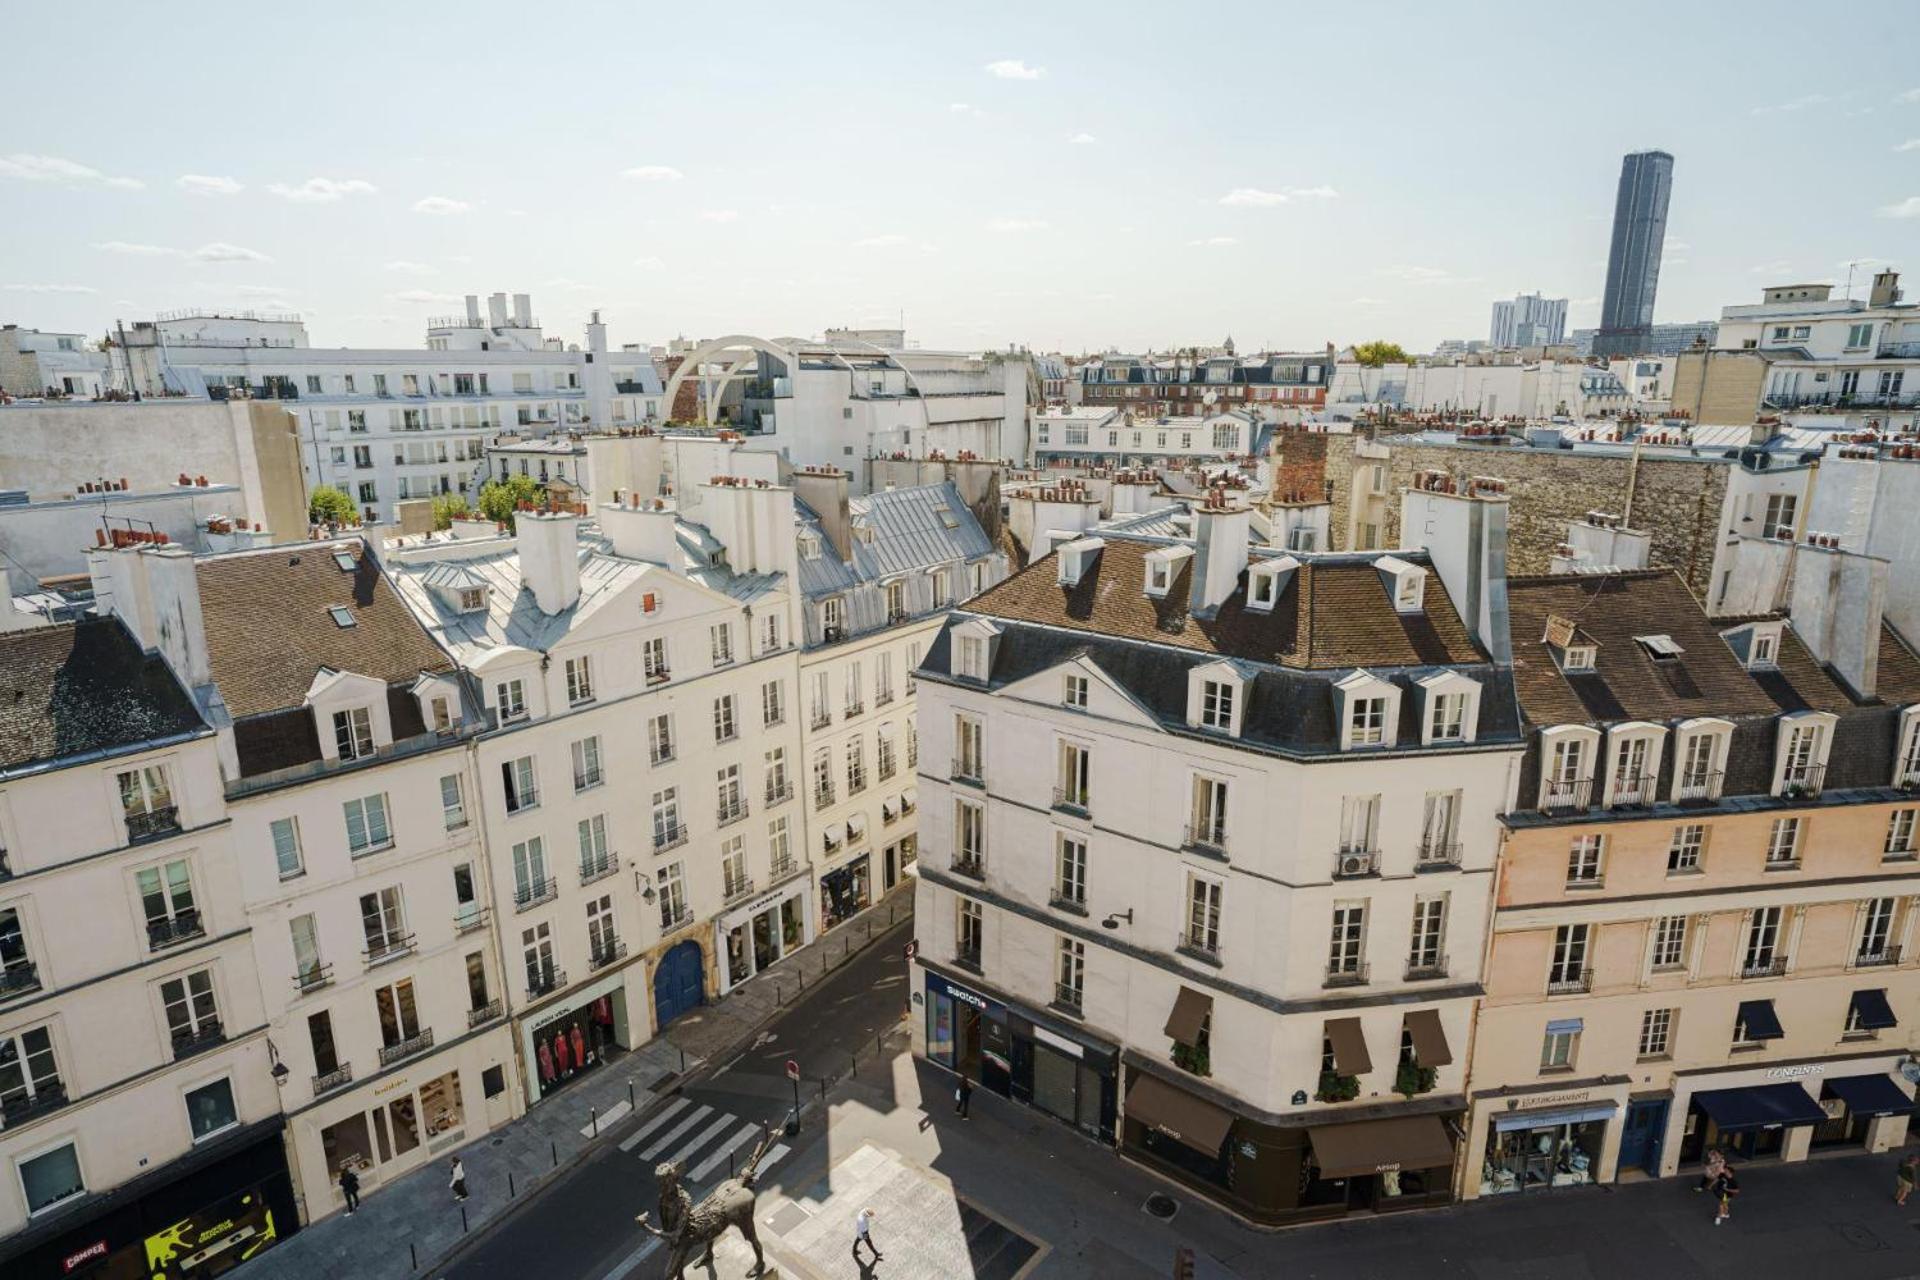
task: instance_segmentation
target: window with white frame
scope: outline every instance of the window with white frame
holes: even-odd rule
[[[1901,738],[1898,764],[1894,781],[1895,786],[1909,787],[1920,785],[1920,707],[1910,707],[1901,712]]]
[[[1817,721],[1790,721],[1784,725],[1781,768],[1781,787],[1788,792],[1818,791],[1825,760],[1825,725]]]
[[[763,683],[761,687],[763,716],[763,727],[771,727],[781,724],[784,719],[783,683],[777,680]]]
[[[1056,833],[1056,871],[1053,897],[1055,902],[1081,907],[1085,906],[1086,871],[1087,867],[1087,844],[1084,838],[1069,832]]]
[[[1786,868],[1799,866],[1804,820],[1798,817],[1776,818],[1771,825],[1765,862],[1768,868]]]
[[[729,764],[717,770],[717,812],[720,821],[727,822],[746,815],[747,810],[742,779],[741,767],[737,764]]]
[[[80,1166],[75,1143],[69,1141],[45,1151],[17,1159],[17,1167],[29,1216],[34,1215],[86,1194],[87,1190]]]
[[[666,848],[677,843],[684,837],[685,831],[678,812],[677,787],[667,787],[653,792],[651,806],[653,841],[656,849]]]
[[[1691,874],[1701,870],[1706,839],[1706,828],[1703,823],[1677,824],[1671,834],[1668,853],[1667,868],[1668,874]]]
[[[863,677],[862,664],[856,660],[847,664],[843,670],[844,709],[847,716],[858,715],[864,711]]]
[[[876,773],[880,781],[890,780],[897,772],[897,756],[891,723],[883,723],[879,728],[876,735]]]
[[[822,601],[819,607],[819,617],[824,639],[830,643],[844,638],[844,602],[835,596]]]
[[[503,762],[501,766],[505,809],[510,815],[538,807],[539,796],[535,758],[530,755]]]
[[[210,969],[201,969],[161,982],[159,989],[172,1043],[176,1048],[202,1041],[217,1039],[223,1033]]]
[[[690,915],[686,894],[683,863],[675,862],[659,869],[656,876],[662,929],[670,929],[686,921]]]
[[[1378,794],[1345,796],[1342,800],[1339,851],[1342,855],[1370,855],[1376,848],[1382,797]]]
[[[1225,850],[1229,792],[1229,785],[1226,780],[1205,775],[1196,775],[1193,780],[1191,809],[1187,843],[1204,849]]]
[[[1448,901],[1447,894],[1417,897],[1414,906],[1408,966],[1409,974],[1435,974],[1445,968],[1444,946]]]
[[[985,848],[985,810],[977,804],[963,800],[955,800],[954,825],[955,836],[954,849],[955,869],[978,876],[983,873]]]
[[[875,655],[875,673],[874,690],[876,707],[887,705],[892,702],[894,697],[893,664],[891,652],[882,651]]]
[[[440,794],[443,811],[444,829],[449,832],[464,829],[468,823],[463,780],[460,774],[451,774],[440,777]]]
[[[516,903],[523,906],[545,899],[552,887],[545,855],[543,836],[532,836],[527,839],[513,844],[511,850],[511,860],[514,874]]]
[[[1381,745],[1385,740],[1387,699],[1383,696],[1364,696],[1351,699],[1348,715],[1349,746],[1364,746]]]
[[[1915,835],[1917,809],[1912,808],[1902,808],[1891,811],[1884,845],[1883,856],[1891,860],[1913,858],[1916,852]]]
[[[300,876],[305,871],[297,818],[290,816],[272,820],[270,824],[270,835],[273,846],[279,878],[285,880]]]
[[[1718,792],[1718,778],[1717,765],[1720,736],[1711,732],[1697,731],[1683,735],[1679,749],[1679,762],[1674,781],[1675,800],[1716,799]]]
[[[589,955],[595,967],[601,967],[619,958],[620,947],[611,895],[603,895],[587,902],[587,933],[589,944]]]
[[[1464,736],[1468,695],[1463,692],[1443,692],[1432,695],[1429,716],[1429,742],[1461,741]]]
[[[1660,916],[1654,922],[1651,962],[1654,971],[1670,971],[1684,968],[1686,961],[1686,946],[1688,930],[1688,917],[1683,914]]]
[[[762,754],[765,778],[765,793],[768,804],[781,803],[790,794],[791,784],[785,746],[771,748]]]
[[[387,797],[382,793],[346,801],[343,806],[344,817],[350,854],[357,855],[386,848],[394,842],[389,823]]]
[[[1367,905],[1364,901],[1335,902],[1332,913],[1327,971],[1329,978],[1355,980],[1365,977],[1365,933]]]
[[[1648,734],[1616,734],[1612,741],[1613,758],[1610,785],[1610,802],[1614,804],[1638,804],[1651,800],[1657,757],[1657,740]]]
[[[1577,1018],[1549,1022],[1543,1040],[1540,1069],[1544,1072],[1573,1070],[1575,1064],[1582,1023]]]
[[[963,714],[955,714],[955,743],[954,776],[978,782],[984,778],[984,723],[979,717]]]
[[[771,820],[768,825],[769,857],[770,875],[776,879],[793,869],[790,825],[787,817],[783,816]]]
[[[712,665],[716,667],[731,665],[734,660],[734,649],[731,623],[723,622],[710,625],[710,648]]]
[[[1568,887],[1597,887],[1602,883],[1604,854],[1606,837],[1602,834],[1590,833],[1574,837],[1571,843],[1568,864],[1567,881]]]
[[[659,765],[675,758],[675,739],[670,713],[661,713],[650,718],[647,722],[650,764]]]
[[[762,629],[762,644],[763,652],[775,652],[781,647],[780,619],[778,613],[768,613],[763,616]]]
[[[1458,790],[1429,792],[1424,799],[1424,803],[1419,860],[1424,863],[1452,863],[1459,861],[1458,827],[1463,794]]]
[[[1183,941],[1186,948],[1208,955],[1217,955],[1220,948],[1220,930],[1223,890],[1222,882],[1189,871],[1186,886],[1186,924]]]
[[[502,722],[514,721],[525,717],[527,713],[523,680],[515,678],[496,683],[496,695],[495,704],[498,717]]]
[[[550,923],[542,922],[522,930],[523,961],[525,969],[527,988],[530,995],[543,994],[557,985]]]
[[[1591,926],[1585,922],[1557,926],[1548,975],[1549,991],[1584,988],[1587,978],[1587,953]]]
[[[1065,677],[1063,703],[1067,707],[1084,710],[1088,704],[1088,679],[1083,675],[1068,673]]]
[[[717,744],[732,741],[738,734],[734,695],[729,692],[714,699],[712,712],[714,740]]]
[[[59,1072],[50,1027],[44,1025],[0,1033],[0,1114],[24,1118],[39,1103],[66,1099],[66,1089]]]
[[[981,963],[984,927],[982,905],[976,900],[960,897],[957,906],[956,935],[956,959],[977,967]]]
[[[1778,634],[1770,630],[1756,630],[1751,637],[1748,666],[1757,668],[1776,666],[1778,649]]]
[[[856,737],[848,740],[845,750],[845,761],[847,785],[847,794],[851,796],[863,791],[867,784],[867,779],[864,756],[864,745],[862,739]]]
[[[1642,1059],[1659,1059],[1670,1055],[1673,1028],[1677,1018],[1677,1010],[1672,1008],[1657,1008],[1644,1011],[1638,1046],[1638,1057]]]
[[[917,687],[915,673],[921,661],[922,645],[919,640],[908,643],[905,663],[904,688],[906,693],[913,693]]]
[[[831,748],[823,746],[815,751],[811,766],[815,808],[825,808],[835,802],[835,778]]]
[[[1592,743],[1589,735],[1556,735],[1547,740],[1546,760],[1541,789],[1543,808],[1585,807],[1591,780],[1590,764]]]
[[[1780,952],[1781,938],[1780,934],[1783,910],[1779,905],[1754,909],[1749,916],[1746,942],[1743,954],[1742,969],[1745,976],[1763,976],[1773,972],[1785,961]]]
[[[1069,1010],[1078,1010],[1082,1006],[1084,993],[1085,958],[1084,943],[1064,935],[1057,938],[1055,1003]]]
[[[1086,811],[1090,806],[1090,751],[1083,745],[1063,740],[1059,743],[1055,805]]]
[[[1199,718],[1202,727],[1230,733],[1234,727],[1237,686],[1232,682],[1208,679],[1202,681]]]
[[[356,760],[374,754],[374,742],[370,710],[366,706],[334,712],[332,719],[337,756],[344,761]]]
[[[116,776],[116,784],[131,839],[178,829],[178,816],[167,767],[158,763],[120,772]]]
[[[590,659],[586,655],[568,659],[565,664],[565,673],[569,705],[577,706],[592,702],[595,697]]]
[[[950,584],[950,575],[946,569],[936,569],[931,572],[930,576],[933,605],[933,609],[945,609],[952,605],[952,594]]]
[[[723,882],[723,896],[729,900],[752,889],[752,884],[747,872],[744,836],[736,835],[722,842],[720,860]]]
[[[580,859],[579,870],[583,883],[611,872],[613,863],[608,841],[605,814],[597,814],[578,820],[577,835]]]
[[[667,680],[670,675],[667,650],[667,643],[665,637],[651,637],[642,641],[643,677],[647,683],[656,683]]]
[[[960,636],[958,640],[958,674],[965,678],[981,680],[986,679],[986,640],[978,636]]]
[[[571,745],[574,790],[578,793],[600,786],[605,781],[602,767],[600,738],[596,735],[574,741]]]
[[[1860,965],[1891,963],[1898,959],[1897,951],[1891,947],[1892,929],[1897,900],[1889,896],[1863,901],[1860,913],[1861,925],[1854,963]]]
[[[1797,495],[1781,493],[1768,494],[1765,516],[1760,536],[1767,539],[1793,539],[1795,519],[1797,507]]]

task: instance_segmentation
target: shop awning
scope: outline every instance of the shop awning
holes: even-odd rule
[[[1735,1038],[1749,1040],[1764,1040],[1782,1038],[1785,1033],[1770,1000],[1745,1001],[1739,1005],[1736,1018],[1736,1027],[1744,1031]]]
[[[1429,1169],[1453,1166],[1454,1147],[1438,1116],[1427,1115],[1309,1127],[1307,1133],[1323,1178],[1336,1179],[1401,1169]]]
[[[1165,1034],[1179,1044],[1193,1046],[1197,1044],[1199,1036],[1212,1009],[1212,997],[1187,986],[1181,986],[1164,1030]]]
[[[1694,1101],[1707,1113],[1723,1133],[1759,1129],[1786,1125],[1815,1124],[1826,1120],[1825,1113],[1804,1088],[1796,1083],[1774,1084],[1707,1091],[1695,1094]]]
[[[1355,1077],[1369,1072],[1373,1069],[1359,1018],[1335,1018],[1325,1022],[1325,1036],[1331,1042],[1336,1073]]]
[[[1496,1116],[1494,1130],[1502,1132],[1552,1127],[1561,1125],[1611,1119],[1617,1109],[1614,1103],[1597,1103],[1589,1106],[1506,1112]]]
[[[1230,1113],[1204,1100],[1182,1091],[1152,1075],[1134,1071],[1125,1102],[1125,1116],[1168,1135],[1196,1151],[1211,1157],[1217,1157],[1235,1118]]]
[[[1853,993],[1850,1013],[1858,1017],[1857,1025],[1865,1029],[1876,1030],[1896,1027],[1898,1023],[1888,1001],[1885,989],[1861,989]]]
[[[1411,1038],[1417,1064],[1427,1067],[1437,1067],[1450,1064],[1453,1060],[1437,1009],[1409,1011],[1404,1017],[1404,1025]]]
[[[1846,1103],[1849,1113],[1856,1116],[1867,1116],[1908,1114],[1914,1109],[1914,1102],[1891,1077],[1883,1074],[1832,1078],[1826,1080],[1826,1089]]]

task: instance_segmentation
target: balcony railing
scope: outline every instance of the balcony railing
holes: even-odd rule
[[[950,864],[950,870],[956,874],[979,880],[984,880],[984,864],[983,859],[976,857],[960,857],[956,856]]]
[[[890,689],[877,689],[874,696],[874,705],[876,710],[893,703],[896,694]]]
[[[1333,875],[1334,879],[1349,879],[1371,876],[1377,873],[1379,865],[1379,851],[1371,848],[1344,846],[1337,851],[1334,862]]]
[[[1054,787],[1052,794],[1052,809],[1086,817],[1089,813],[1089,792],[1082,788],[1068,788]]]
[[[1675,803],[1709,803],[1717,800],[1720,796],[1724,775],[1720,770],[1677,777],[1672,790]]]
[[[646,670],[644,675],[645,683],[650,686],[664,683],[670,679],[670,669],[664,665]]]
[[[627,944],[623,941],[615,939],[590,949],[590,970],[597,971],[617,962],[627,956]]]
[[[1187,822],[1183,834],[1183,847],[1225,856],[1228,849],[1226,835],[1223,824],[1211,821]]]
[[[850,773],[847,779],[846,792],[849,797],[862,793],[866,789],[867,781],[864,771]]]
[[[225,1041],[224,1027],[218,1018],[203,1020],[197,1027],[177,1029],[172,1034],[171,1041],[175,1060],[183,1059],[204,1051]]]
[[[661,914],[661,931],[667,933],[681,928],[692,922],[693,914],[690,905],[682,904],[670,910],[663,906]]]
[[[332,1071],[312,1076],[312,1093],[317,1096],[351,1083],[353,1076],[352,1064],[345,1064]]]
[[[333,966],[323,963],[312,966],[295,974],[292,980],[297,992],[303,994],[319,989],[331,983],[333,979]]]
[[[469,903],[466,907],[456,911],[454,922],[456,934],[465,934],[486,926],[489,921],[490,909]]]
[[[688,830],[685,824],[675,819],[664,823],[655,822],[653,834],[653,848],[655,853],[665,852],[686,843],[688,839]]]
[[[816,708],[810,718],[810,727],[815,730],[829,728],[832,722],[831,711],[825,708]]]
[[[170,917],[164,917],[148,921],[147,926],[149,937],[150,950],[158,951],[188,940],[204,936],[205,931],[203,922],[197,909],[190,908]]]
[[[830,785],[816,785],[813,792],[814,801],[816,808],[825,808],[834,803],[835,795],[835,789]]]
[[[798,865],[793,856],[789,854],[773,860],[770,865],[769,874],[771,882],[777,882],[794,873]]]
[[[1807,796],[1818,796],[1823,789],[1825,765],[1789,765],[1783,773],[1779,795],[1786,797]]]
[[[1332,963],[1327,968],[1324,983],[1326,987],[1339,987],[1365,985],[1369,979],[1370,966],[1364,961],[1356,964]]]
[[[1550,811],[1566,809],[1584,809],[1588,807],[1592,779],[1583,779],[1569,780],[1549,779],[1542,787],[1541,810]]]
[[[1894,966],[1900,963],[1901,949],[1898,944],[1880,946],[1877,950],[1863,950],[1855,955],[1853,963],[1856,968]]]
[[[63,1083],[56,1079],[39,1085],[32,1096],[21,1094],[0,1103],[0,1122],[10,1128],[67,1106],[69,1098]]]
[[[1405,972],[1405,980],[1410,981],[1428,980],[1447,977],[1448,971],[1448,961],[1446,956],[1442,955],[1437,957],[1409,957]]]
[[[516,911],[524,911],[552,900],[557,896],[557,879],[552,876],[541,876],[524,884],[516,885],[514,899]]]
[[[503,1011],[503,1000],[497,997],[480,1007],[469,1010],[467,1020],[470,1030],[502,1016]]]
[[[1657,783],[1655,775],[1645,772],[1633,772],[1623,775],[1617,774],[1613,777],[1609,804],[1613,806],[1636,806],[1649,803],[1653,800]]]
[[[957,758],[952,761],[950,775],[952,781],[978,787],[983,785],[983,771],[978,761],[969,761]]]
[[[18,961],[0,969],[0,1000],[6,1000],[39,989],[41,984],[36,963],[28,961]]]
[[[434,1033],[431,1027],[422,1030],[416,1034],[389,1045],[384,1045],[379,1051],[379,1062],[385,1067],[430,1049],[434,1042]]]
[[[1576,972],[1561,972],[1557,974],[1550,972],[1547,984],[1547,993],[1551,995],[1564,994],[1578,994],[1590,992],[1593,984],[1593,970],[1584,968]]]
[[[140,813],[129,812],[125,816],[130,844],[162,838],[179,833],[182,829],[178,817],[178,807],[174,805],[156,807]]]
[[[1911,789],[1920,788],[1920,762],[1910,762],[1901,764],[1896,777],[1895,786],[1904,789]]]
[[[755,882],[753,877],[747,876],[730,880],[723,887],[723,905],[730,905],[744,898],[752,895],[755,891]]]
[[[865,707],[863,700],[855,700],[845,703],[843,714],[843,718],[852,718],[864,713]]]
[[[1054,1007],[1076,1014],[1081,1012],[1083,1005],[1083,990],[1078,985],[1060,982],[1055,982]]]
[[[765,788],[765,803],[768,808],[784,803],[792,798],[794,791],[793,784],[790,778],[777,783],[769,781]]]
[[[963,946],[957,947],[954,957],[954,965],[976,973],[981,972],[981,952],[978,946]]]
[[[393,935],[372,941],[362,953],[365,964],[370,968],[412,953],[415,946],[415,935],[410,933]]]
[[[619,859],[609,853],[591,858],[583,859],[579,866],[580,884],[585,886],[607,878],[619,871]]]
[[[1743,964],[1740,975],[1743,979],[1759,979],[1783,976],[1787,972],[1788,958],[1784,955],[1776,955],[1771,957]]]
[[[528,970],[527,975],[527,987],[529,998],[537,998],[553,992],[566,985],[566,977],[565,972],[550,965]]]
[[[1459,842],[1445,839],[1431,838],[1421,840],[1417,854],[1417,868],[1457,867],[1461,860],[1461,846]]]

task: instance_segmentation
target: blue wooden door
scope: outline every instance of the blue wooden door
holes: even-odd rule
[[[676,1017],[704,1002],[703,983],[704,968],[699,943],[689,940],[674,946],[662,959],[654,975],[654,994],[657,1028],[663,1029]]]
[[[1668,1112],[1668,1102],[1665,1098],[1630,1102],[1624,1121],[1619,1164],[1622,1169],[1637,1168],[1657,1177],[1661,1143]]]

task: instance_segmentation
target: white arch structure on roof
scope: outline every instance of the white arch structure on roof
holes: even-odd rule
[[[735,334],[707,340],[686,356],[667,383],[662,398],[670,416],[680,386],[689,378],[697,380],[701,418],[712,424],[714,406],[731,382],[750,373],[752,360],[762,353],[786,363],[790,377],[797,371],[801,354],[798,346],[787,346],[751,335]],[[914,373],[882,346],[856,340],[853,345],[867,348],[903,373],[916,394],[924,394]],[[838,362],[851,376],[857,372],[837,346],[823,344],[808,351]],[[702,374],[702,365],[719,364],[723,370],[717,374]]]

